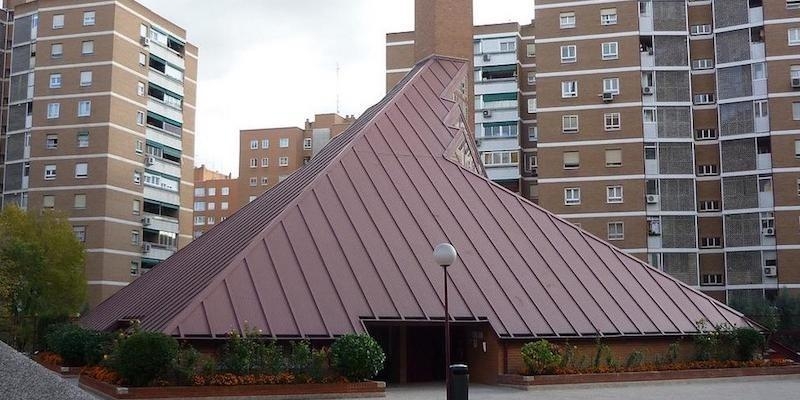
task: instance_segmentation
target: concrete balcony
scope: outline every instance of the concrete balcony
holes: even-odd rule
[[[662,237],[659,235],[649,235],[648,238],[648,249],[661,249],[663,246],[662,241]]]
[[[519,113],[517,109],[501,109],[499,110],[486,110],[486,112],[481,112],[475,113],[475,123],[487,123],[509,121],[519,121]]]
[[[519,164],[512,164],[507,166],[498,166],[486,167],[487,177],[491,180],[497,181],[519,179],[520,177]]]
[[[515,150],[519,150],[519,140],[517,136],[511,137],[500,137],[484,138],[480,137],[476,138],[477,147],[480,152],[492,151]]]
[[[516,52],[505,52],[503,53],[487,53],[476,55],[474,57],[474,67],[493,66],[502,65],[517,64],[517,56]]]
[[[475,82],[475,95],[491,94],[496,93],[515,93],[519,90],[517,80],[515,79],[499,79],[495,80],[484,80]]]
[[[179,178],[181,177],[181,168],[178,164],[159,158],[151,156],[147,156],[145,163],[147,169]]]
[[[767,96],[767,80],[765,79],[756,79],[752,81],[753,96]]]
[[[768,170],[772,169],[772,164],[771,153],[767,153],[765,154],[758,154],[757,157],[757,169],[760,170]]]
[[[657,138],[658,136],[658,127],[657,123],[647,122],[643,124],[644,137],[647,138]]]
[[[146,136],[147,140],[149,140],[166,145],[175,149],[182,150],[182,145],[181,138],[161,130],[148,126],[146,130]]]
[[[178,219],[160,216],[158,215],[145,213],[142,219],[143,225],[145,228],[164,232],[179,233],[179,223]]]
[[[658,160],[651,160],[647,159],[646,161],[645,159],[645,174],[648,175],[655,175],[659,174],[659,164]]]
[[[654,29],[653,16],[645,16],[639,15],[639,30],[641,34],[653,33]]]
[[[178,67],[183,70],[185,70],[185,60],[172,50],[166,47],[155,41],[151,41],[151,44],[149,48],[151,54],[164,60],[173,65]]]
[[[184,95],[184,88],[183,83],[150,68],[148,75],[149,82],[182,96]]]
[[[173,254],[175,253],[175,249],[170,247],[166,247],[155,243],[151,243],[145,242],[142,246],[142,251],[143,257],[157,260],[161,261],[165,260]]]
[[[486,110],[513,109],[517,109],[519,104],[517,100],[508,100],[506,101],[487,102],[479,101],[475,101],[475,110]]]
[[[754,128],[755,132],[759,133],[768,132],[770,129],[769,117],[767,116],[765,117],[755,117],[754,120]]]
[[[655,67],[655,59],[654,55],[649,53],[650,52],[641,52],[640,55],[640,59],[641,67],[644,69],[650,69]]]
[[[179,193],[166,190],[149,186],[144,186],[143,197],[146,199],[154,200],[160,202],[173,205],[180,206],[180,197]]]
[[[762,42],[758,43],[752,43],[751,46],[751,59],[757,60],[758,59],[764,59],[765,57],[765,44]]]
[[[154,112],[165,117],[173,120],[182,124],[183,122],[183,115],[182,111],[169,106],[162,102],[152,98],[148,98],[147,106],[147,110]]]
[[[749,9],[749,23],[752,24],[763,24],[764,20],[763,13],[763,7],[755,7]]]

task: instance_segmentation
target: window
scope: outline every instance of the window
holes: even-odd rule
[[[562,12],[559,16],[560,23],[559,25],[561,29],[570,28],[574,28],[576,25],[576,17],[574,12]]]
[[[800,28],[790,28],[788,31],[788,44],[791,46],[800,45]]]
[[[47,209],[53,209],[55,206],[55,196],[51,195],[44,195],[43,198],[42,208]]]
[[[91,101],[80,101],[78,104],[78,114],[77,112],[78,117],[83,117],[90,116],[91,114]]]
[[[718,166],[713,164],[710,164],[706,165],[699,165],[697,175],[700,176],[709,176],[718,175]]]
[[[221,195],[224,196],[228,196],[230,192],[230,191],[229,187],[222,187],[221,190]]]
[[[288,166],[289,162],[289,158],[284,156],[283,157],[279,157],[279,166],[285,167],[283,166]]]
[[[709,24],[700,24],[698,25],[692,25],[690,31],[691,35],[704,35],[711,34],[712,32],[712,26]]]
[[[148,32],[149,29],[147,25],[143,24],[141,24],[140,27],[140,37],[146,38],[144,37],[149,37]]]
[[[608,240],[624,240],[624,222],[608,222],[608,234],[607,236]]]
[[[90,26],[95,25],[95,19],[96,15],[95,11],[87,11],[83,13],[83,26]]]
[[[601,25],[613,25],[617,24],[617,8],[610,8],[608,9],[601,9]]]
[[[93,79],[93,75],[92,71],[81,71],[80,76],[80,86],[83,87],[91,86],[92,84]]]
[[[261,159],[261,166],[264,167],[268,167],[269,165],[269,158],[267,157],[265,157]]]
[[[706,201],[701,201],[699,204],[699,211],[704,212],[720,211],[720,201],[716,200],[704,200]]]
[[[54,180],[56,177],[56,165],[46,165],[45,168],[44,179],[47,180]]]
[[[137,111],[136,118],[136,124],[140,126],[144,126],[145,120],[145,113],[142,111]]]
[[[577,81],[562,81],[561,85],[562,93],[562,98],[572,98],[577,97],[578,93],[578,85]]]
[[[86,207],[87,202],[87,198],[86,194],[75,194],[74,197],[74,208],[77,209],[85,209]]]
[[[214,202],[211,202],[207,203],[207,209],[210,211],[212,211],[216,209],[216,203]]]
[[[578,115],[563,115],[562,118],[562,133],[574,133],[578,132],[579,128],[579,119]]]
[[[620,90],[619,85],[619,78],[603,78],[603,92],[608,93],[619,94]]]
[[[65,21],[65,16],[62,14],[56,14],[58,15],[53,15],[52,22],[52,28],[55,29],[60,29],[64,27]]]
[[[794,144],[795,150],[795,157],[799,159],[800,159],[800,140],[795,140]]]
[[[82,54],[85,55],[93,54],[94,52],[94,41],[83,41],[82,44]]]
[[[652,0],[640,0],[639,3],[639,12],[640,16],[652,16]]]
[[[700,248],[717,248],[721,247],[721,238],[719,237],[701,237],[700,240]]]
[[[261,142],[261,148],[264,149],[268,149],[269,147],[269,139],[262,139]]]
[[[786,8],[789,9],[799,9],[800,7],[800,0],[786,0]]]
[[[769,113],[768,108],[768,101],[766,100],[762,100],[760,101],[756,101],[753,103],[754,107],[754,114],[755,118],[764,118],[768,117]]]
[[[79,132],[77,135],[77,146],[80,148],[85,148],[89,146],[89,133],[87,132]]]
[[[258,149],[258,140],[251,140],[250,143],[250,149]]]
[[[563,153],[563,169],[576,169],[580,167],[580,153],[576,151],[569,151]]]
[[[528,140],[531,141],[538,141],[538,127],[534,126],[530,126],[529,128],[528,126]]]
[[[47,119],[54,119],[59,117],[60,113],[60,103],[49,103],[47,107]]]
[[[576,205],[580,204],[580,188],[564,188],[564,201],[565,205]]]
[[[206,209],[206,203],[202,201],[198,201],[194,202],[193,210],[196,211],[205,211]]]
[[[279,142],[279,147],[284,148],[290,147],[289,146],[289,139],[287,138],[281,138]]]
[[[213,216],[209,216],[208,218],[207,216],[207,224],[210,225],[214,225],[215,223],[215,218]]]
[[[525,170],[529,172],[536,172],[536,170],[538,166],[538,158],[536,154],[526,154],[525,157]]]
[[[772,177],[768,176],[764,177],[759,177],[758,180],[759,192],[762,193],[768,193],[773,191],[773,184]]]
[[[132,214],[135,215],[139,215],[141,210],[141,201],[136,199],[132,201]]]
[[[800,120],[800,102],[793,102],[792,105],[792,112],[793,120]]]
[[[261,185],[264,186],[268,185],[268,177],[262,177],[261,180]]]
[[[536,77],[535,72],[528,72],[527,77],[527,81],[529,85],[532,85],[536,83]]]
[[[531,98],[527,100],[527,112],[530,114],[536,113],[537,109],[537,99],[535,98]]]
[[[73,232],[77,240],[82,243],[85,243],[86,239],[86,227],[84,226],[74,226],[73,228]]]
[[[515,51],[516,49],[516,42],[514,41],[503,41],[499,43],[501,53],[502,52],[506,52]]]
[[[137,94],[140,96],[144,96],[145,94],[145,84],[142,82],[137,82]]]
[[[760,62],[752,64],[752,75],[754,80],[762,80],[767,78],[767,72],[766,63],[764,62]]]
[[[515,151],[495,151],[493,152],[486,152],[482,153],[482,158],[484,166],[489,167],[500,166],[517,165],[518,163],[519,152]]]
[[[140,235],[139,231],[131,231],[131,244],[134,245],[139,245],[140,243]]]
[[[131,261],[130,264],[130,274],[133,276],[138,276],[140,273],[140,265],[139,263],[135,261]]]
[[[194,197],[205,197],[206,193],[206,192],[205,188],[201,187],[194,189]]]
[[[58,135],[54,134],[50,134],[46,136],[46,148],[49,149],[57,149],[58,145]]]
[[[576,62],[576,45],[565,45],[560,48],[561,59],[561,63],[572,63]]]
[[[517,137],[517,124],[512,122],[508,122],[506,123],[484,123],[482,137]]]
[[[762,229],[774,229],[775,227],[774,214],[773,212],[761,212],[760,215],[761,225]]]
[[[133,183],[136,185],[140,185],[142,176],[141,172],[137,171],[134,171],[133,178]]]
[[[210,188],[208,188],[208,195],[211,196],[215,196],[216,194],[216,188],[212,187]]]
[[[616,203],[623,203],[623,187],[619,185],[614,186],[606,186],[607,198],[607,203],[611,204]]]
[[[708,286],[724,285],[723,274],[702,274],[701,279],[701,285],[710,285]]]
[[[75,177],[78,178],[86,178],[88,175],[88,164],[86,163],[77,163],[75,166]]]
[[[249,186],[257,186],[257,178],[255,177],[250,177],[249,180]]]
[[[49,87],[52,89],[53,88],[60,88],[62,85],[62,76],[60,73],[56,73],[50,75]]]
[[[658,152],[657,149],[657,145],[654,143],[644,143],[644,156],[645,160],[657,160],[657,156]],[[655,193],[650,193],[653,194],[658,194],[657,192]]]
[[[535,57],[536,51],[536,49],[535,44],[527,44],[526,47],[526,56],[529,57]]]
[[[605,113],[604,116],[604,126],[606,131],[617,130],[621,129],[621,117],[620,113]]]
[[[656,110],[652,108],[646,108],[644,109],[643,110],[643,119],[644,123],[657,123]]]
[[[51,57],[55,58],[59,58],[63,56],[63,44],[59,43],[56,43],[51,45]]]
[[[695,132],[695,136],[697,140],[713,140],[717,138],[716,129],[712,128],[708,128],[706,129],[696,129]]]
[[[602,45],[602,59],[605,60],[618,59],[618,42],[603,42]]]
[[[221,202],[221,210],[228,210],[229,208],[229,203],[227,202]]]
[[[714,63],[713,59],[700,59],[696,60],[692,60],[692,68],[696,70],[701,70],[710,69],[714,67]]]
[[[205,220],[206,222],[205,216],[195,216],[194,219],[194,225],[196,226],[200,226],[205,225]]]
[[[605,151],[606,167],[622,167],[622,149],[609,149]]]
[[[312,148],[312,139],[310,138],[305,138],[303,141],[303,149],[306,150],[311,150]]]
[[[143,53],[139,53],[139,62],[140,66],[144,66],[147,65],[147,55]]]
[[[258,166],[258,162],[257,158],[250,158],[249,165],[250,168],[255,168]]]

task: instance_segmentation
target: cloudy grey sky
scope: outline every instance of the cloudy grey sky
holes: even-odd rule
[[[142,4],[186,29],[189,41],[201,48],[198,86],[195,165],[203,164],[221,172],[238,174],[238,131],[245,129],[301,125],[316,113],[335,112],[337,92],[336,64],[340,68],[338,86],[340,114],[359,114],[385,94],[385,33],[413,29],[413,0],[137,0]],[[514,21],[528,24],[533,17],[533,0],[474,0],[475,23],[480,24]]]

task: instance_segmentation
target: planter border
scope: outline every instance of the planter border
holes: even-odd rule
[[[121,387],[94,379],[82,374],[79,378],[79,387],[107,399],[180,399],[212,397],[216,400],[229,399],[249,399],[257,396],[261,399],[290,399],[299,398],[308,399],[341,398],[343,394],[349,397],[367,397],[374,398],[385,397],[385,382],[374,381],[351,383],[311,384],[261,385],[213,386],[178,386],[156,387]]]
[[[671,380],[717,378],[755,376],[800,374],[800,365],[791,365],[787,366],[704,369],[694,369],[658,371],[604,373],[552,375],[529,376],[510,374],[499,374],[497,381],[499,385],[517,387],[523,389],[528,389],[538,386],[566,384],[601,383]]]
[[[37,360],[34,360],[40,365],[46,368],[51,371],[56,373],[66,378],[73,378],[79,376],[81,371],[84,367],[66,367],[58,365],[52,364],[42,363]]]

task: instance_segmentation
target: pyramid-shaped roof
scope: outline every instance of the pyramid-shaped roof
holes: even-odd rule
[[[273,337],[323,338],[365,330],[364,321],[410,321],[443,320],[443,270],[433,261],[432,250],[440,242],[451,242],[460,253],[457,262],[450,267],[450,311],[456,321],[487,321],[501,338],[679,335],[696,332],[698,320],[742,326],[751,324],[741,314],[486,179],[476,156],[474,144],[464,125],[465,84],[470,65],[460,60],[434,56],[421,61],[383,100],[365,112],[353,126],[336,138],[304,167],[94,309],[81,322],[98,330],[113,329],[120,320],[139,319],[143,329],[184,337],[220,337],[249,325]]]

